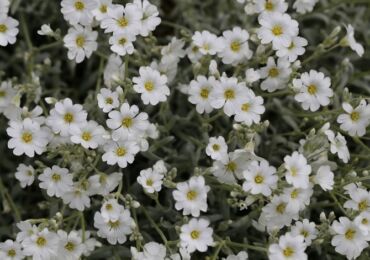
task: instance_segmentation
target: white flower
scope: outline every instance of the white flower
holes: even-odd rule
[[[69,173],[68,169],[64,168],[60,168],[59,166],[54,166],[51,168],[46,168],[43,172],[43,173],[38,176],[39,181],[40,179],[40,185],[39,183],[40,188],[46,189],[48,196],[53,196],[60,197],[67,192],[71,191],[73,183],[72,178],[73,180],[73,175]]]
[[[366,237],[366,240],[369,241],[370,239],[370,212],[368,211],[363,211],[365,212],[361,212],[354,220],[355,225],[357,225],[362,232]]]
[[[10,4],[10,0],[0,0],[0,15],[6,15],[9,11]]]
[[[209,140],[209,142],[206,148],[206,154],[212,158],[214,160],[221,160],[227,156],[228,147],[223,136],[220,136],[216,137],[211,137]]]
[[[234,151],[230,153],[224,157],[220,160],[214,161],[212,168],[212,173],[219,181],[223,183],[232,184],[236,183],[236,179],[243,179],[243,171],[247,168],[248,163],[245,152]]]
[[[287,14],[283,14],[276,12],[269,14],[265,13],[259,16],[258,20],[261,27],[257,31],[257,35],[260,40],[262,44],[272,43],[275,50],[280,49],[282,46],[289,47],[291,43],[293,37],[297,36],[299,31],[298,26],[298,22],[294,20]]]
[[[96,247],[100,247],[103,245],[93,237],[89,237],[91,236],[91,232],[86,230],[83,232],[82,230],[77,231],[79,232],[80,237],[82,237],[84,232],[85,235],[85,241],[83,242],[84,246],[84,250],[83,255],[87,257],[88,256],[90,256],[93,251],[94,251]]]
[[[273,57],[269,57],[266,66],[260,69],[260,74],[261,78],[266,78],[261,84],[261,90],[267,90],[268,92],[272,92],[276,90],[286,88],[290,75],[292,71],[290,67],[291,65],[286,58],[279,58],[276,64]]]
[[[245,79],[248,85],[250,85],[255,82],[259,80],[261,77],[260,72],[257,70],[252,69],[254,68],[250,68],[246,70],[245,75]]]
[[[285,235],[281,236],[280,235],[279,241],[278,243],[272,244],[270,245],[268,251],[269,259],[273,260],[277,259],[281,260],[285,259],[286,260],[307,260],[307,254],[305,253],[306,245],[304,242],[304,240],[303,236],[299,235],[295,236],[290,233],[286,233]]]
[[[19,31],[17,27],[18,27],[19,23],[18,21],[8,16],[0,14],[0,46],[6,46],[9,44],[14,44],[16,41],[16,37]]]
[[[354,37],[354,28],[350,24],[346,27],[347,31],[347,34],[342,41],[343,45],[345,46],[349,46],[352,50],[356,52],[358,56],[362,57],[364,53],[364,47],[359,43],[358,43]]]
[[[309,220],[307,219],[303,219],[301,223],[300,221],[295,222],[295,224],[291,229],[291,233],[293,236],[297,236],[300,235],[304,237],[304,241],[307,246],[310,246],[312,242],[317,236],[318,232],[316,228],[314,227],[316,226],[314,222],[309,222]]]
[[[144,188],[146,192],[151,193],[158,192],[161,190],[163,181],[164,175],[150,168],[147,169],[143,170],[140,171],[140,176],[137,177],[137,182]]]
[[[295,151],[291,156],[285,156],[284,159],[284,166],[287,171],[286,170],[285,176],[287,183],[292,184],[294,187],[299,188],[308,188],[309,184],[309,176],[311,172],[311,166],[307,164],[307,161],[305,157],[301,154]]]
[[[214,246],[214,241],[212,237],[213,233],[213,229],[209,226],[210,222],[205,219],[200,219],[192,218],[188,223],[181,226],[180,240],[181,247],[186,248],[189,253],[191,253],[195,251],[206,252],[209,246]]]
[[[144,37],[148,36],[150,32],[154,31],[156,27],[160,24],[161,21],[157,7],[149,2],[148,0],[134,0],[133,4],[135,4],[138,8],[142,14],[142,17],[140,21],[140,30],[139,34]]]
[[[189,97],[188,98],[189,102],[197,106],[196,107],[197,112],[201,114],[205,112],[206,113],[210,113],[213,109],[211,105],[212,95],[213,95],[214,87],[218,84],[216,79],[212,76],[208,78],[204,77],[206,76],[199,75],[196,79],[190,82],[190,86],[188,92]]]
[[[156,105],[160,102],[166,101],[168,96],[170,95],[170,91],[167,85],[167,75],[162,75],[156,70],[150,67],[140,67],[139,71],[140,77],[134,77],[133,80],[134,85],[133,87],[136,92],[141,94],[141,99],[146,106],[147,104]]]
[[[97,174],[89,177],[89,182],[91,186],[90,189],[92,194],[98,194],[103,196],[107,195],[115,189],[119,184],[119,183],[122,179],[122,173],[118,172],[114,172],[107,175],[103,174]]]
[[[69,28],[67,35],[63,39],[65,48],[68,48],[68,59],[77,61],[75,63],[81,63],[85,58],[89,58],[93,52],[97,50],[97,41],[98,32],[94,31],[89,27],[83,27],[79,25],[75,25],[74,27]]]
[[[34,181],[35,175],[35,170],[31,165],[19,164],[16,171],[15,176],[20,182],[21,187],[24,188],[27,186],[31,186]]]
[[[216,109],[223,107],[224,113],[228,116],[232,116],[238,110],[241,99],[247,88],[244,82],[238,82],[238,79],[235,77],[228,78],[227,76],[222,76],[219,82],[215,87],[211,97],[211,106]]]
[[[112,0],[97,0],[97,4],[98,3],[94,10],[93,9],[92,13],[97,21],[101,21],[104,19],[108,18],[108,6],[109,8],[112,4]]]
[[[288,8],[288,4],[284,1],[286,0],[255,0],[254,3],[255,1],[254,7],[256,12],[261,13],[265,13],[270,14],[276,12],[281,13],[285,13]]]
[[[334,173],[331,171],[330,166],[326,165],[322,166],[320,166],[315,176],[314,177],[314,182],[320,186],[324,191],[333,189],[334,181]]]
[[[156,243],[157,242],[149,242],[144,245],[143,250],[142,252],[138,252],[138,251],[135,247],[131,247],[130,249],[132,256],[132,260],[163,260],[167,259],[166,256],[166,248],[164,245]]]
[[[82,124],[86,122],[87,114],[83,109],[82,105],[78,104],[73,104],[71,99],[67,98],[63,100],[56,103],[54,108],[50,112],[50,116],[46,120],[47,125],[52,129],[54,133],[59,134],[62,136],[69,136],[71,127],[75,126],[77,127]]]
[[[111,91],[110,89],[106,88],[101,88],[99,93],[97,95],[98,104],[99,108],[101,108],[104,113],[108,113],[109,112],[113,109],[118,107],[119,105],[119,101],[118,99],[119,95],[117,91]]]
[[[166,46],[162,47],[161,51],[162,59],[161,57],[161,62],[162,64],[172,66],[178,63],[180,59],[184,57],[186,53],[184,49],[185,41],[182,39],[177,39],[176,37],[172,37],[171,41]],[[173,66],[176,67],[178,66]]]
[[[24,120],[19,122],[15,121],[9,121],[9,127],[6,129],[7,133],[11,138],[8,142],[8,148],[13,149],[13,153],[18,156],[25,154],[29,157],[34,157],[35,154],[42,154],[45,150],[50,138],[50,131],[46,127],[42,127],[36,122],[28,118]]]
[[[256,161],[252,161],[247,168],[243,173],[245,180],[243,184],[243,190],[255,195],[256,194],[262,194],[265,196],[271,196],[272,189],[276,188],[278,177],[275,173],[276,173],[276,168],[268,165],[270,164],[264,160],[260,162]]]
[[[293,7],[298,13],[303,14],[310,12],[312,12],[312,11],[314,7],[318,1],[319,0],[295,0]]]
[[[130,106],[128,103],[123,103],[120,108],[120,111],[112,111],[108,114],[109,118],[107,121],[107,125],[110,129],[114,130],[112,134],[113,140],[124,139],[133,139],[136,135],[142,136],[145,131],[148,127],[149,123],[148,118],[148,114],[144,112],[139,113],[139,108],[135,105]]]
[[[134,160],[135,155],[139,152],[140,149],[136,142],[120,139],[120,140],[108,142],[104,147],[104,149],[105,153],[103,154],[102,159],[105,162],[109,165],[113,165],[117,164],[121,168],[126,168],[127,164],[131,164]]]
[[[58,254],[58,259],[61,260],[72,260],[79,259],[85,249],[80,236],[76,231],[72,230],[69,234],[66,232],[62,230],[58,230],[57,233],[59,241]]]
[[[279,57],[284,57],[288,58],[289,62],[293,62],[297,60],[297,58],[305,53],[305,48],[304,48],[308,43],[306,39],[302,37],[296,36],[291,39],[291,42],[289,46],[281,46],[278,51],[277,49],[276,55]]]
[[[104,202],[102,206],[100,211],[102,218],[106,220],[107,221],[112,220],[110,221],[114,221],[118,220],[121,213],[124,209],[124,207],[118,203],[119,202],[115,199],[109,199],[108,201]]]
[[[265,111],[265,107],[263,105],[263,98],[259,96],[256,96],[254,92],[250,89],[246,89],[243,94],[243,95],[240,100],[240,104],[235,112],[235,118],[234,116],[235,121],[244,123],[248,126],[250,126],[254,123],[259,123],[261,119],[261,113],[262,115]]]
[[[349,208],[354,210],[363,212],[364,211],[368,211],[370,208],[370,192],[364,189],[360,188],[356,188],[356,189],[348,191],[347,193],[348,193],[351,199],[346,201],[343,205],[344,208]]]
[[[288,203],[287,206],[287,210],[294,212],[296,212],[300,210],[304,210],[306,206],[310,205],[310,199],[313,193],[313,185],[310,184],[308,188],[305,189],[292,187],[288,187],[283,190],[283,194],[280,196],[283,196]]]
[[[42,116],[43,112],[42,108],[39,106],[35,106],[30,112],[28,107],[22,107],[22,108],[15,106],[10,106],[4,113],[5,116],[11,121],[21,121],[27,118],[31,119],[31,120],[40,124],[40,125],[44,124],[45,120],[45,116]]]
[[[329,98],[333,96],[333,90],[330,88],[331,82],[330,78],[325,76],[322,72],[318,72],[314,70],[310,70],[309,74],[306,72],[302,74],[300,79],[293,79],[293,86],[300,91],[295,96],[295,100],[302,103],[302,108],[305,110],[309,110],[313,112],[318,110],[322,106],[327,106],[330,102]]]
[[[335,220],[331,226],[336,235],[334,235],[330,243],[335,247],[335,251],[347,257],[347,259],[356,259],[367,246],[368,248],[368,244],[360,228],[346,217],[340,217],[339,222]]]
[[[288,207],[289,200],[284,196],[274,196],[269,204],[268,204],[262,208],[262,212],[259,219],[260,224],[267,227],[269,231],[275,230],[279,230],[285,226],[290,225],[293,219],[298,219],[298,209],[293,209],[290,207]]]
[[[55,233],[50,231],[45,227],[43,230],[31,235],[31,236],[22,241],[22,245],[24,250],[24,254],[27,256],[32,256],[34,260],[54,259],[57,257],[58,245],[58,238]]]
[[[224,46],[223,41],[214,34],[209,32],[210,31],[201,31],[203,32],[196,31],[192,37],[193,44],[197,47],[199,52],[204,55],[214,55],[222,50]]]
[[[123,34],[127,33],[135,35],[139,34],[140,28],[140,22],[142,18],[142,14],[138,7],[134,4],[128,3],[125,7],[117,4],[109,6],[107,12],[108,16],[104,18],[101,22],[101,26],[105,31],[107,33],[112,32],[115,34]]]
[[[224,31],[222,39],[224,43],[224,48],[220,51],[219,55],[222,59],[222,62],[226,64],[231,64],[235,65],[251,58],[253,53],[249,48],[248,41],[249,37],[249,33],[245,30],[244,30],[239,27],[236,27],[232,30]]]
[[[122,244],[127,241],[127,235],[131,234],[133,230],[135,224],[133,219],[131,218],[130,211],[121,207],[121,211],[118,215],[118,219],[114,220],[107,219],[102,216],[100,212],[96,212],[94,216],[94,227],[98,229],[97,234],[99,237],[106,238],[110,244],[116,245],[117,243]]]
[[[189,181],[185,182],[177,183],[176,188],[173,192],[173,196],[176,202],[175,207],[178,211],[183,209],[183,215],[187,215],[191,214],[194,217],[199,217],[201,211],[206,212],[208,207],[207,202],[207,193],[211,188],[205,184],[204,177],[200,176],[194,176],[189,179]]]
[[[352,136],[361,136],[365,135],[366,131],[366,127],[370,124],[370,105],[367,104],[365,100],[361,100],[359,105],[355,109],[348,103],[345,102],[341,105],[346,113],[344,114],[340,114],[337,119],[337,122],[341,124],[340,128],[345,131]]]
[[[104,71],[104,84],[109,87],[116,86],[118,81],[123,81],[125,78],[125,66],[122,61],[119,55],[113,54],[112,53],[109,57],[107,64]]]
[[[45,35],[49,36],[53,36],[54,34],[54,32],[50,26],[50,24],[43,24],[40,29],[40,30],[37,31],[38,34],[43,36]]]
[[[12,82],[10,81],[2,81],[0,87],[0,113],[5,111],[11,104],[13,99],[16,95],[17,94],[16,90],[12,87]]]
[[[26,239],[31,237],[32,235],[37,233],[38,232],[38,228],[34,225],[30,225],[32,224],[28,221],[22,221],[16,224],[16,225],[19,230],[21,230],[17,233],[16,240],[18,242],[22,242]]]
[[[350,154],[348,149],[346,140],[344,136],[340,133],[338,132],[336,136],[335,136],[334,132],[330,130],[326,130],[325,133],[327,135],[328,139],[330,142],[330,149],[331,153],[335,154],[337,153],[339,158],[345,163],[347,163],[350,157]]]
[[[63,0],[61,3],[62,8],[61,9],[62,14],[64,15],[64,19],[70,23],[71,25],[75,25],[79,24],[84,25],[91,25],[91,24],[93,20],[93,16],[92,12],[97,6],[97,2],[94,0]]]
[[[90,208],[90,203],[89,192],[81,185],[76,184],[78,183],[74,183],[72,188],[73,189],[63,194],[62,197],[64,203],[69,205],[70,208],[76,209],[80,211],[82,211],[86,208]]]
[[[222,260],[247,260],[248,258],[248,253],[245,251],[241,251],[236,255],[232,255],[234,254],[229,255],[225,258],[222,258]]]
[[[0,256],[2,260],[19,260],[24,259],[25,255],[24,255],[20,244],[19,243],[9,239],[2,243],[0,243]]]
[[[136,40],[136,36],[133,34],[129,33],[125,32],[127,33],[117,34],[113,34],[109,39],[109,44],[111,45],[110,49],[114,52],[121,56],[123,56],[127,54],[129,54],[129,55],[133,53],[135,49],[132,43]]]
[[[103,145],[105,142],[104,136],[106,132],[105,129],[96,122],[92,120],[78,126],[72,126],[70,130],[71,137],[71,141],[76,144],[79,144],[86,149],[96,149],[99,145]]]
[[[167,173],[167,169],[163,160],[160,160],[156,162],[153,166],[153,171],[154,171],[160,174],[165,175]]]

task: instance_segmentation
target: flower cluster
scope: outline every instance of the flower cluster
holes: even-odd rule
[[[20,1],[0,0],[0,56],[6,62],[0,61],[0,151],[4,157],[0,159],[0,190],[4,220],[0,220],[0,259],[70,260],[85,259],[183,260],[206,259],[244,260],[248,259],[301,260],[317,257],[331,259],[341,256],[350,259],[369,257],[370,225],[369,143],[370,107],[368,71],[360,59],[369,57],[349,21],[361,30],[361,25],[350,17],[356,12],[369,22],[364,6],[339,0],[290,0],[180,1],[176,4],[164,1],[64,0],[59,2],[36,0],[26,4]]]

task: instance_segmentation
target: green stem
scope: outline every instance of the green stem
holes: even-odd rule
[[[152,218],[148,213],[143,205],[141,208],[145,216],[151,224],[152,226],[157,232],[166,246],[168,247],[168,241],[165,235],[164,234]]]
[[[85,220],[83,212],[79,212],[80,216],[81,223],[82,235],[82,242],[85,242],[86,236],[86,229]]]
[[[1,177],[0,180],[0,194],[2,195],[3,199],[7,201],[14,214],[14,217],[16,221],[17,222],[21,221],[21,215],[17,207],[7,189],[4,185],[4,184]]]

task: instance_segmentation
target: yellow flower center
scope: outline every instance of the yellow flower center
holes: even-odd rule
[[[33,172],[31,171],[27,171],[27,175],[29,176],[33,176]]]
[[[64,116],[64,121],[67,123],[72,123],[74,121],[74,117],[73,114],[69,113],[66,113]]]
[[[108,223],[109,227],[112,229],[117,229],[120,225],[120,224],[119,220],[115,221],[111,221],[111,219]]]
[[[2,98],[6,96],[6,92],[5,91],[1,91],[0,89],[0,98]]]
[[[289,45],[288,49],[291,50],[296,47],[295,46],[294,42],[291,42],[290,47]]]
[[[266,1],[265,5],[265,9],[269,11],[273,11],[274,7],[273,3],[269,1]]]
[[[4,24],[0,24],[0,33],[5,33],[8,29],[8,27]]]
[[[248,112],[250,108],[250,104],[249,103],[246,103],[242,104],[241,110],[245,112]]]
[[[200,236],[200,232],[196,230],[193,230],[190,234],[191,238],[194,239],[194,240],[199,238]]]
[[[76,10],[81,11],[85,8],[85,4],[81,1],[76,1],[74,5]]]
[[[144,87],[148,92],[152,91],[154,88],[154,83],[151,81],[147,81],[146,83],[145,81]]]
[[[365,200],[361,201],[359,204],[358,202],[358,207],[360,211],[363,211],[367,209],[368,207],[368,202]]]
[[[280,25],[276,25],[272,28],[272,32],[275,36],[279,36],[283,34],[283,30],[281,26]]]
[[[153,180],[151,179],[147,179],[146,182],[147,187],[148,186],[152,186],[153,184]]]
[[[121,45],[125,45],[126,41],[127,42],[126,38],[123,38],[119,39],[118,43]]]
[[[224,93],[224,95],[225,99],[230,100],[230,99],[234,99],[235,97],[235,93],[233,89],[231,88],[227,89],[226,89]]]
[[[208,43],[207,43],[202,46],[204,50],[208,51],[210,48],[210,47]]]
[[[24,143],[28,143],[32,142],[33,138],[33,136],[30,132],[26,132],[22,134],[22,139]]]
[[[191,201],[195,199],[196,199],[197,195],[197,192],[193,190],[189,190],[191,191],[188,191],[186,197],[187,195],[187,199]]]
[[[217,144],[213,144],[212,148],[215,152],[216,151],[220,150],[220,146]]]
[[[67,242],[67,243],[64,248],[68,251],[74,251],[75,247],[75,244],[71,242]]]
[[[264,177],[260,175],[257,175],[254,180],[255,180],[255,183],[259,184],[263,183],[264,179]]]
[[[271,68],[268,73],[269,77],[273,77],[272,78],[279,76],[279,70],[275,67],[273,68]]]
[[[230,46],[230,48],[233,52],[237,52],[241,49],[241,45],[239,41],[233,41]]]
[[[36,241],[37,246],[41,247],[45,246],[47,242],[45,238],[41,236],[39,236]]]
[[[286,204],[284,203],[280,203],[280,204],[276,206],[276,212],[278,212],[280,214],[284,214],[286,206]]]
[[[202,88],[200,92],[200,96],[204,99],[207,99],[209,95],[209,90],[208,89],[204,87],[205,88]]]
[[[120,147],[116,149],[116,155],[120,157],[124,156],[126,154],[126,150],[124,148]]]
[[[358,121],[360,119],[360,115],[359,112],[354,111],[354,113],[353,111],[350,115],[352,121]]]
[[[237,164],[235,162],[231,161],[226,165],[226,169],[229,171],[235,172],[234,171],[236,170],[237,166]]]
[[[106,98],[105,103],[107,104],[111,104],[109,105],[113,104],[113,99],[111,97],[107,97],[109,98]]]
[[[85,42],[85,37],[81,35],[77,37],[76,38],[76,45],[80,48],[82,48],[84,46]]]
[[[54,173],[52,176],[52,180],[55,182],[59,182],[61,179],[61,178],[60,174]]]
[[[106,13],[107,11],[107,5],[103,4],[102,4],[99,9],[101,13]]]
[[[109,211],[111,211],[113,208],[112,204],[108,203],[105,205],[105,209]]]
[[[91,140],[92,138],[91,133],[89,132],[83,132],[82,137],[83,140],[86,141],[86,142]]]
[[[352,229],[348,229],[345,233],[345,238],[348,240],[352,240],[354,237],[356,233],[356,231]]]
[[[317,86],[313,84],[312,84],[308,86],[307,89],[307,90],[310,95],[312,95],[316,94],[317,90]]]
[[[124,17],[123,17],[117,20],[117,22],[118,26],[122,27],[126,27],[128,24],[128,20]]]
[[[291,197],[292,199],[296,199],[299,194],[298,190],[296,189],[294,189],[291,193]]]
[[[286,247],[283,251],[283,255],[286,257],[291,257],[294,253],[294,252],[293,248],[289,247]]]
[[[361,222],[362,224],[367,225],[369,221],[368,220],[367,218],[363,218]]]
[[[306,230],[302,229],[300,233],[302,236],[306,238],[307,236],[308,238],[309,232]]]
[[[290,172],[291,170],[291,174],[293,177],[297,176],[298,172],[297,168],[295,167],[291,167]]]
[[[10,249],[7,253],[7,256],[11,257],[15,257],[16,255],[16,251],[14,249]]]
[[[127,127],[125,128],[129,128],[131,127],[133,123],[133,119],[130,117],[126,117],[124,118],[123,118],[122,122],[122,126]]]

